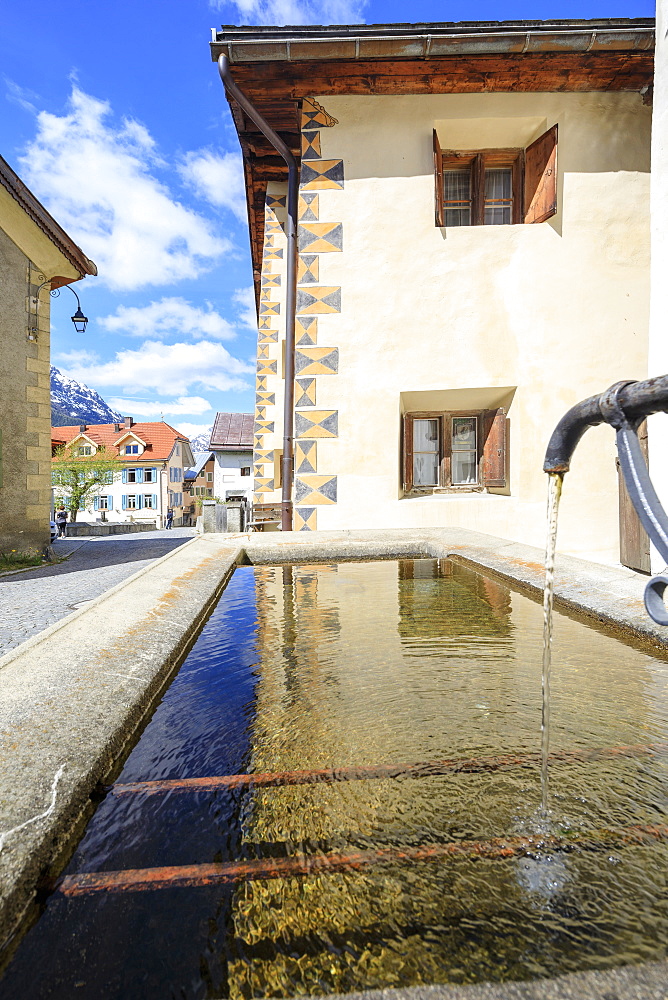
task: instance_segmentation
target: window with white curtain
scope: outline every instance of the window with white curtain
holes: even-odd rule
[[[437,132],[433,129],[433,144],[435,187],[435,224],[440,227],[451,227],[542,223],[557,213],[557,151],[558,129],[556,123],[525,148],[506,148],[463,151],[442,149]]]
[[[506,483],[506,411],[502,408],[472,412],[406,413],[403,418],[402,449],[402,481],[405,494],[421,494],[445,491],[479,491],[487,487],[504,487]]]

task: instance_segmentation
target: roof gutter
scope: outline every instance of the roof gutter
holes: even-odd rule
[[[645,52],[654,49],[655,33],[653,28],[644,26],[553,30],[518,30],[479,32],[376,34],[306,36],[297,32],[291,37],[273,38],[259,29],[256,37],[231,38],[228,32],[212,32],[211,50],[213,60],[224,54],[232,63],[287,61],[372,60],[396,58],[419,59],[458,55],[504,55],[534,53]]]
[[[221,54],[218,59],[219,72],[228,96],[236,102],[272,144],[288,166],[287,222],[286,333],[283,450],[281,463],[282,479],[282,511],[281,528],[285,531],[292,531],[292,492],[294,468],[293,452],[295,345],[296,284],[297,264],[297,227],[299,168],[295,158],[287,146],[238,87],[231,77],[229,60],[225,54]]]

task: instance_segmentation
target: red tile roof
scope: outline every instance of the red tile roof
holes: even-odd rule
[[[220,412],[216,414],[209,444],[210,449],[229,451],[253,451],[253,431],[254,419],[253,414],[241,413],[226,413]]]
[[[123,460],[137,461],[144,463],[149,456],[151,460],[160,461],[168,459],[176,441],[189,442],[189,439],[165,422],[136,422],[129,429],[122,424],[113,424],[86,425],[85,431],[81,431],[81,425],[51,427],[52,442],[56,444],[66,444],[83,433],[97,445],[102,445],[110,451],[119,452],[114,446],[120,438],[128,434],[133,434],[147,445],[142,456],[122,456]]]

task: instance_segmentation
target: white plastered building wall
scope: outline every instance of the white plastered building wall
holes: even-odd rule
[[[237,452],[212,449],[215,458],[214,471],[214,496],[225,501],[230,495],[237,496],[243,494],[250,504],[253,499],[252,452],[246,451]],[[242,475],[242,469],[250,469],[250,475]]]
[[[319,285],[341,289],[340,313],[319,315],[318,344],[339,348],[338,372],[317,378],[317,410],[338,412],[338,436],[318,440],[318,473],[337,477],[337,502],[318,506],[318,529],[385,527],[461,526],[540,546],[544,545],[547,480],[541,468],[546,444],[555,423],[572,404],[622,378],[643,379],[647,373],[649,265],[649,167],[651,111],[635,93],[522,93],[464,95],[315,97],[339,123],[320,132],[323,160],[343,160],[345,189],[319,191],[319,220],[343,223],[342,251],[320,254]],[[402,498],[400,489],[400,420],[410,394],[448,390],[497,391],[509,405],[509,487],[476,494]],[[484,148],[525,144],[554,124],[559,124],[557,216],[542,224],[439,229],[434,224],[433,127],[444,149]],[[618,562],[618,519],[614,437],[606,426],[591,429],[579,446],[565,487],[560,524],[560,549],[604,562]]]
[[[648,376],[653,377],[668,374],[668,92],[668,0],[657,0],[656,40],[652,135],[652,170],[650,204],[651,212],[651,277]],[[649,470],[655,487],[664,508],[668,509],[668,415],[657,414],[649,417]],[[664,568],[665,561],[652,546],[651,553],[652,572],[658,572]]]

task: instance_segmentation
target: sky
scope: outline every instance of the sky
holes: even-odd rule
[[[211,28],[226,24],[388,23],[399,22],[654,16],[654,0],[346,0],[117,0],[103,5],[86,0],[52,2],[5,0],[0,35],[0,153],[98,267],[98,275],[75,285],[89,323],[85,335],[76,334],[70,320],[76,301],[65,289],[52,303],[52,363],[67,375],[96,389],[114,408],[139,420],[166,420],[191,437],[208,430],[217,410],[253,412],[256,335],[249,245],[239,147],[216,67],[210,58]]]

